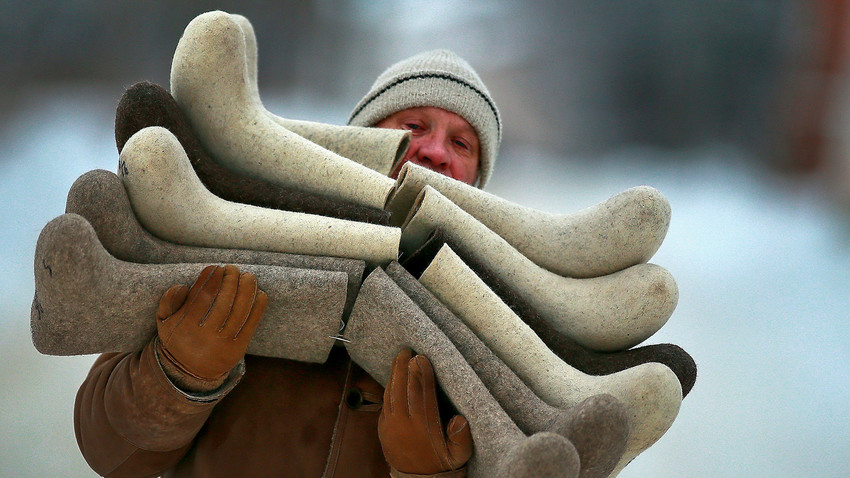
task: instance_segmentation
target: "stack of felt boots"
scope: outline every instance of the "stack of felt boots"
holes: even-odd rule
[[[153,323],[143,319],[154,315],[158,298],[170,284],[189,283],[209,263],[235,263],[256,274],[272,301],[249,349],[249,353],[313,362],[324,362],[358,291],[366,267],[396,259],[401,230],[387,226],[389,213],[378,208],[255,178],[227,169],[209,156],[172,95],[158,85],[140,83],[125,91],[116,113],[116,142],[119,150],[118,175],[102,170],[89,171],[78,179],[69,192],[65,214],[48,223],[39,238],[35,256],[36,291],[31,318],[34,344],[44,353],[65,355],[137,349],[154,335]],[[407,146],[407,132],[334,126],[292,121],[302,134],[329,140],[327,130],[335,133],[342,151],[377,162],[392,164]],[[318,171],[313,163],[335,161],[363,176],[381,178],[385,184],[393,184],[390,179],[275,124],[277,129],[292,137],[289,146],[305,170]]]
[[[429,357],[448,403],[468,419],[474,440],[469,476],[598,477],[615,476],[628,462],[659,439],[671,425],[696,376],[695,363],[681,348],[668,344],[632,348],[653,335],[672,315],[679,293],[668,271],[647,262],[662,244],[671,212],[665,197],[651,187],[636,187],[579,213],[556,216],[526,208],[412,164],[404,165],[396,181],[386,177],[405,152],[409,138],[405,131],[338,126],[281,118],[263,108],[256,82],[257,55],[254,31],[246,18],[217,11],[198,16],[187,27],[175,50],[169,91],[155,84],[139,83],[126,90],[116,113],[116,142],[120,153],[117,174],[97,169],[82,175],[69,190],[65,213],[46,225],[38,241],[35,257],[36,292],[31,317],[33,341],[42,353],[61,355],[137,350],[153,337],[157,298],[172,284],[190,284],[206,264],[234,263],[258,276],[259,285],[269,296],[269,305],[248,353],[322,363],[335,343],[344,343],[353,359],[381,383],[386,383],[394,356],[405,346]]]

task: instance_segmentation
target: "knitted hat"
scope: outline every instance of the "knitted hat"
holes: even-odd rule
[[[480,172],[477,186],[482,189],[490,177],[501,141],[501,121],[498,109],[481,79],[468,63],[450,50],[433,50],[421,53],[392,65],[377,78],[370,90],[352,111],[348,124],[355,126],[373,126],[390,115],[409,108],[427,106],[437,107],[457,114],[465,119],[476,131],[480,145]]]

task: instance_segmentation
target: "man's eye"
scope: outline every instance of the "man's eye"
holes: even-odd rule
[[[404,125],[406,129],[413,130],[417,130],[421,129],[420,125],[412,123],[407,123]]]
[[[454,142],[456,146],[460,147],[466,150],[468,150],[470,149],[468,144],[465,142],[461,140],[455,140]]]

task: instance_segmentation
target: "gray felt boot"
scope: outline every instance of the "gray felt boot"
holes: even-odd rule
[[[139,350],[156,334],[155,316],[162,294],[173,285],[184,284],[190,287],[206,264],[135,264],[115,259],[103,248],[91,226],[78,214],[65,214],[52,220],[43,228],[37,242],[34,260],[35,292],[31,313],[32,340],[40,352],[53,355],[70,355]],[[260,265],[239,265],[241,271],[253,273],[257,277],[259,286],[269,296],[269,304],[248,349],[248,353],[318,363],[326,360],[335,339],[329,337],[337,333],[346,297],[347,278],[345,273]]]
[[[439,385],[459,412],[469,421],[474,443],[474,452],[469,464],[470,477],[504,477],[529,478],[542,476],[563,477],[579,476],[580,459],[573,445],[564,437],[546,431],[528,438],[516,425],[494,399],[464,358],[445,335],[437,327],[381,269],[375,269],[363,283],[345,331],[346,346],[352,359],[383,385],[387,382],[394,357],[405,347],[427,356],[431,362]]]

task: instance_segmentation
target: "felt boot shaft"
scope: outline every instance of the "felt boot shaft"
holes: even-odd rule
[[[548,405],[538,397],[464,324],[407,271],[395,261],[387,266],[386,272],[415,304],[424,312],[453,343],[503,409],[524,433],[531,434],[541,431],[549,431],[566,437],[575,446],[580,458],[582,478],[603,478],[608,476],[623,454],[630,430],[628,413],[623,404],[611,395],[604,394],[592,396],[569,408],[559,408]]]
[[[382,208],[394,181],[380,173],[334,153],[284,128],[271,119],[268,113],[252,92],[247,66],[245,37],[239,24],[225,12],[215,11],[199,15],[188,24],[176,47],[171,68],[170,92],[189,119],[202,144],[221,164],[239,173],[311,192],[370,207]]]
[[[390,213],[380,209],[361,206],[283,186],[243,175],[230,170],[215,162],[201,145],[184,114],[170,94],[161,86],[141,81],[127,89],[123,95],[116,110],[115,127],[116,144],[120,153],[129,138],[138,131],[148,126],[161,126],[172,132],[182,145],[198,177],[207,189],[218,197],[230,201],[283,210],[313,214],[376,224],[388,225]]]
[[[553,406],[570,407],[593,395],[607,393],[619,399],[628,409],[632,427],[626,449],[615,471],[618,471],[641,452],[653,444],[669,429],[678,413],[682,399],[680,383],[670,369],[659,363],[648,363],[613,374],[602,376],[591,376],[578,371],[555,356],[540,340],[460,259],[449,247],[444,246],[418,280],[459,318],[542,399]]]
[[[272,120],[289,130],[323,147],[387,176],[392,172],[396,165],[403,157],[409,145],[409,131],[393,129],[335,125],[310,121],[282,118],[269,113]],[[391,142],[385,138],[390,135],[399,139]]]
[[[393,212],[393,221],[401,223],[425,185],[429,185],[501,237],[538,266],[561,276],[579,278],[606,275],[649,260],[659,248],[668,230],[671,211],[668,201],[658,190],[647,186],[631,188],[601,203],[571,214],[552,214],[522,206],[412,163],[406,163],[400,171],[396,186],[388,202],[387,209]]]
[[[393,360],[401,349],[407,347],[417,353],[426,355],[431,362],[439,385],[459,412],[468,420],[474,443],[473,455],[469,463],[469,477],[496,477],[577,476],[579,469],[579,459],[574,447],[565,437],[546,432],[527,438],[499,406],[466,361],[449,340],[379,267],[373,271],[363,283],[345,331],[346,346],[352,358],[380,383],[387,384]],[[505,474],[519,469],[525,470],[529,474]],[[557,451],[555,456],[546,456],[553,450]],[[550,443],[541,447],[540,440]]]
[[[524,299],[488,268],[474,258],[467,246],[447,239],[440,230],[435,230],[426,243],[414,253],[402,259],[402,265],[415,276],[420,275],[445,243],[452,249],[513,312],[525,322],[558,357],[579,370],[590,375],[605,375],[615,373],[648,362],[657,362],[668,366],[679,378],[684,398],[690,392],[696,380],[697,368],[695,361],[685,350],[675,344],[654,344],[617,352],[601,353],[590,350],[580,345],[567,336],[560,333],[540,316]]]
[[[384,175],[388,176],[395,166],[403,157],[409,145],[410,131],[381,128],[371,128],[337,125],[280,117],[270,112],[266,111],[271,119],[286,129],[341,156],[352,160]],[[231,13],[231,17],[241,28],[244,36],[246,48],[246,67],[248,78],[248,86],[256,104],[262,105],[257,80],[257,45],[255,32],[249,20],[241,15]]]
[[[383,265],[396,258],[400,233],[398,228],[363,223],[307,214],[276,210],[226,201],[210,193],[199,180],[191,166],[185,152],[173,134],[161,127],[149,127],[139,131],[128,140],[119,158],[119,172],[137,218],[151,232],[162,239],[183,244],[210,247],[236,248],[360,259]]]
[[[431,187],[425,185],[403,228],[401,247],[405,253],[413,252],[424,243],[435,229],[439,229],[454,242],[466,244],[476,259],[486,265],[531,304],[539,314],[561,333],[566,335],[585,347],[599,351],[617,351],[629,348],[645,340],[662,327],[672,314],[678,299],[678,289],[670,273],[661,267],[653,264],[638,264],[605,276],[581,279],[562,277],[536,265],[496,234]]]
[[[31,314],[32,339],[35,346],[42,353],[53,355],[73,355],[140,350],[156,335],[155,316],[162,294],[175,284],[191,285],[207,264],[135,264],[114,259],[100,244],[93,229],[80,215],[65,214],[52,220],[43,228],[37,242],[34,260],[35,292]],[[345,300],[347,278],[345,273],[248,264],[239,266],[241,271],[255,274],[260,288],[269,296],[269,304],[248,349],[248,353],[318,363],[326,360],[334,341],[330,336],[337,332]]]
[[[157,238],[144,229],[134,215],[125,188],[116,174],[105,170],[92,170],[80,176],[72,185],[68,193],[65,212],[78,214],[87,220],[94,229],[101,244],[114,257],[123,261],[146,264],[192,263],[224,263],[269,265],[342,272],[347,274],[348,280],[345,316],[352,306],[361,282],[365,268],[364,261],[334,257],[301,255],[254,250],[213,248],[189,246],[163,241]]]

